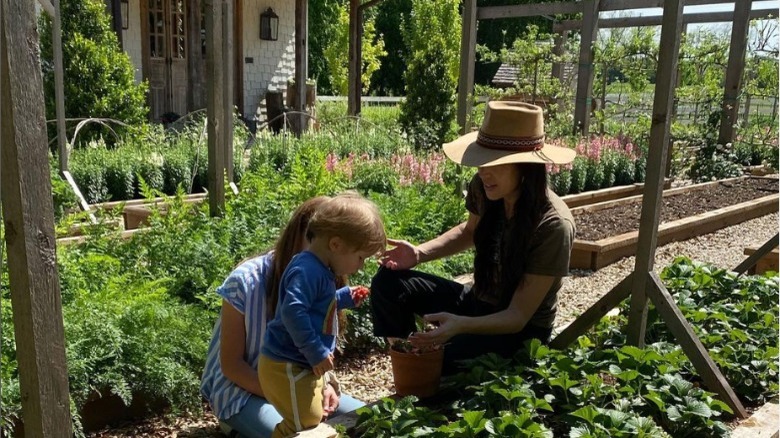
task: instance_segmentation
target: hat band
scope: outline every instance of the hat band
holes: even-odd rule
[[[477,137],[476,143],[481,146],[492,149],[521,152],[528,152],[541,150],[543,148],[545,136],[543,135],[535,137],[506,137],[489,135],[480,130]]]

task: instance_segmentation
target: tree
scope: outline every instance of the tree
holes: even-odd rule
[[[333,94],[333,89],[330,78],[330,73],[325,53],[327,47],[335,40],[339,25],[340,9],[349,3],[344,0],[309,0],[309,41],[310,45],[309,56],[309,77],[316,79],[319,94]]]
[[[405,75],[406,87],[406,99],[401,106],[401,114],[399,120],[403,128],[419,148],[428,149],[439,145],[457,131],[454,126],[455,112],[455,94],[458,75],[461,19],[458,9],[459,0],[413,0],[412,14],[403,24],[404,41],[411,55]]]
[[[148,108],[146,101],[147,83],[135,84],[133,66],[127,54],[120,49],[117,37],[112,28],[103,0],[61,0],[63,63],[65,83],[65,113],[68,118],[96,117],[117,119],[131,125],[143,125],[147,122]],[[47,120],[56,118],[55,104],[51,20],[44,14],[41,20],[41,53],[43,68]],[[81,131],[79,139],[86,141],[100,134],[96,129],[90,132]]]
[[[332,93],[339,95],[344,95],[348,94],[349,44],[349,4],[338,8],[337,26],[332,39],[324,52],[327,65]],[[361,79],[363,86],[363,92],[368,92],[372,75],[380,66],[380,58],[386,54],[381,36],[375,37],[375,27],[373,18],[367,17],[363,22],[362,48]]]
[[[385,0],[374,7],[377,9],[375,22],[377,35],[381,36],[385,46],[385,55],[380,58],[381,66],[372,76],[371,91],[381,95],[403,95],[405,91],[404,73],[407,68],[407,63],[411,56],[409,50],[404,41],[403,33],[399,31],[402,27],[402,23],[408,21],[412,11],[412,0]]]

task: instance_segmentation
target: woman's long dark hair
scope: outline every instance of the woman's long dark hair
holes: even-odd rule
[[[540,222],[549,202],[547,194],[547,173],[544,164],[524,163],[517,164],[522,179],[519,188],[519,197],[514,206],[513,216],[507,221],[503,207],[503,199],[494,201],[488,200],[483,191],[481,195],[484,205],[474,237],[476,252],[474,263],[476,296],[503,309],[508,305],[513,293],[520,284],[525,274],[532,237]],[[509,228],[509,240],[511,247],[502,244],[504,226]],[[481,181],[477,189],[484,191]]]

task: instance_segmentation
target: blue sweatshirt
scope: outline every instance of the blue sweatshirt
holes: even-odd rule
[[[338,329],[338,309],[355,307],[348,286],[336,290],[334,274],[317,256],[307,250],[294,256],[284,272],[280,282],[279,300],[274,318],[268,323],[261,353],[273,360],[296,363],[309,369],[318,364],[334,351]]]

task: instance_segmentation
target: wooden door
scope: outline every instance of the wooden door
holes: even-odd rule
[[[147,15],[148,73],[151,113],[152,120],[160,120],[164,114],[171,112],[181,115],[187,114],[188,77],[187,62],[187,20],[185,0],[147,0]]]

